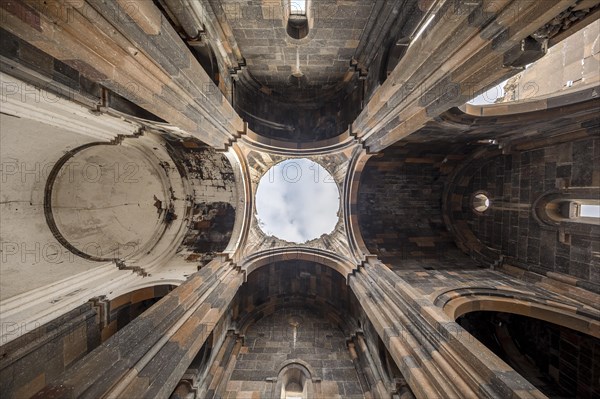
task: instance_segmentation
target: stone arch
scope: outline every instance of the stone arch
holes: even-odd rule
[[[192,46],[193,53],[200,64],[214,84],[218,87],[220,86],[221,76],[221,72],[219,66],[218,61],[212,46],[210,40],[202,46]]]
[[[304,156],[306,157],[314,155],[324,154],[338,150],[343,150],[355,144],[353,139],[348,130],[346,130],[338,135],[333,137],[315,141],[305,142],[293,142],[267,137],[252,131],[248,130],[241,140],[260,150],[264,151],[292,156]]]
[[[362,235],[359,222],[358,210],[359,192],[361,175],[366,166],[368,161],[372,155],[363,149],[357,149],[354,154],[350,163],[347,176],[344,182],[344,209],[347,235],[349,243],[354,255],[360,259],[370,254]]]
[[[560,303],[552,298],[539,296],[534,294],[518,291],[488,288],[463,288],[448,291],[438,296],[434,303],[442,308],[445,313],[453,320],[471,312],[480,311],[494,311],[521,315],[542,320],[575,330],[600,339],[600,312],[577,302],[564,299],[564,303]]]
[[[317,258],[310,256],[297,256],[293,257],[270,257],[262,260],[260,265],[254,265],[246,275],[244,283],[240,288],[232,309],[233,318],[236,322],[236,330],[244,333],[260,320],[277,312],[283,308],[307,309],[314,314],[326,319],[335,325],[347,335],[354,333],[359,323],[355,314],[350,312],[355,311],[356,300],[350,288],[347,284],[348,275]]]
[[[544,113],[560,104],[561,107],[568,106],[594,98],[596,95],[594,94],[595,88],[592,87],[568,93],[552,93],[532,99],[528,99],[519,101],[504,102],[496,104],[477,105],[466,103],[462,106],[458,108],[465,118],[471,117],[475,118],[480,117],[494,117],[506,119],[514,118],[516,114],[531,113]]]
[[[278,248],[269,250],[261,251],[248,257],[243,260],[240,266],[245,273],[246,277],[260,268],[275,262],[295,260],[299,260],[315,262],[332,269],[340,274],[346,279],[354,270],[356,266],[349,260],[335,253],[325,250],[300,246],[294,246],[292,247]]]
[[[173,289],[184,283],[186,279],[185,277],[177,278],[156,278],[149,276],[143,279],[136,280],[126,285],[120,287],[116,287],[110,294],[105,295],[106,299],[110,301],[119,297],[129,295],[130,293],[147,289],[160,286],[168,286]]]
[[[249,274],[247,280],[240,288],[230,308],[231,327],[237,335],[243,337],[240,345],[244,347],[237,359],[231,375],[222,382],[232,386],[242,380],[244,375],[251,374],[254,381],[265,381],[260,383],[260,397],[285,397],[286,379],[281,370],[287,366],[299,364],[309,371],[311,378],[322,379],[323,392],[327,389],[328,397],[338,394],[342,397],[366,392],[370,388],[361,382],[362,370],[357,370],[353,361],[353,350],[348,340],[360,328],[356,319],[357,301],[345,280],[346,276],[325,265],[311,261],[298,259],[276,262],[259,267]],[[320,398],[319,392],[312,393],[304,389],[307,379],[302,379],[295,388],[293,397]],[[332,360],[327,364],[321,362],[325,358]],[[337,386],[340,381],[345,381],[343,385]]]
[[[600,341],[600,314],[597,309],[585,306],[567,298],[553,298],[551,293],[547,296],[536,293],[523,292],[514,290],[498,290],[491,288],[463,288],[452,291],[453,298],[442,305],[442,297],[448,297],[449,292],[442,295],[436,300],[450,318],[456,319],[454,335],[479,346],[478,355],[491,362],[493,358],[501,364],[512,369],[510,372],[523,378],[549,397],[567,397],[578,396],[587,397],[595,388],[594,377],[588,377],[589,371],[597,369],[598,361],[589,358],[589,353],[593,352]]]
[[[232,167],[235,183],[235,188],[240,201],[236,207],[235,212],[235,219],[229,242],[223,253],[233,253],[240,247],[240,243],[247,237],[250,225],[246,221],[251,219],[253,208],[254,198],[252,194],[251,180],[250,176],[251,172],[245,157],[237,143],[234,143],[224,155],[227,159]]]
[[[266,93],[267,89],[251,75],[251,71],[246,71],[235,84],[234,96],[234,108],[248,123],[248,131],[252,132],[252,137],[259,137],[262,142],[280,147],[322,149],[321,145],[334,145],[349,138],[348,127],[359,112],[362,92],[356,76],[348,84],[340,83],[328,88],[327,91],[317,94],[317,89],[310,85],[311,77],[308,73],[299,79],[299,83],[293,84],[288,80],[287,87],[278,92],[274,90]],[[294,93],[294,99],[285,98],[284,93]],[[277,113],[268,113],[275,109]],[[293,77],[292,82],[299,78]]]
[[[471,198],[471,194],[467,192],[469,182],[468,173],[473,170],[476,170],[489,161],[493,157],[500,154],[499,150],[495,149],[481,148],[473,153],[467,160],[452,173],[444,190],[442,201],[442,213],[446,227],[454,236],[457,246],[462,250],[474,258],[489,264],[498,264],[502,258],[500,253],[485,245],[473,232],[466,222],[460,218],[463,201],[463,197]],[[490,198],[493,204],[494,198]]]

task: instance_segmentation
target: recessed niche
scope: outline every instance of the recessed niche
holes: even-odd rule
[[[333,231],[339,219],[338,213],[340,201],[340,196],[338,187],[330,173],[321,165],[311,160],[303,158],[301,159],[289,159],[273,166],[264,174],[259,183],[256,194],[256,214],[260,228],[264,233],[290,242],[301,243],[318,238]]]

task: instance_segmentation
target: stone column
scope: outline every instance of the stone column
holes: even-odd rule
[[[36,394],[37,398],[59,398],[136,397],[169,397],[194,358],[227,308],[243,281],[243,275],[235,265],[224,256],[220,256],[194,274],[184,283],[109,339],[56,380]]]
[[[87,78],[109,89],[214,147],[220,149],[227,148],[243,129],[243,122],[212,81],[175,31],[152,2],[137,3],[112,0],[97,2],[23,1],[1,2],[3,22],[2,27],[16,36],[75,69]]]
[[[430,301],[412,289],[410,285],[377,260],[369,259],[349,280],[349,284],[385,345],[417,398],[485,398],[508,397],[530,398],[543,396],[536,388],[489,351]]]
[[[221,346],[217,355],[210,366],[210,370],[203,382],[202,381],[197,393],[198,398],[218,398],[223,397],[226,392],[227,383],[236,363],[238,355],[243,344],[243,338],[233,331],[229,331],[224,341]]]
[[[368,103],[352,125],[352,130],[371,152],[377,152],[420,129],[446,110],[463,104],[488,87],[517,73],[516,69],[505,68],[505,54],[522,46],[525,39],[574,4],[574,0],[563,0],[551,2],[524,0],[510,0],[501,2],[440,2],[438,7],[431,10],[430,24],[420,37],[413,39],[406,53],[384,83],[372,95]]]

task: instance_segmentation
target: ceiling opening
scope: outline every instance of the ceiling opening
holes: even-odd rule
[[[339,219],[338,214],[340,199],[338,187],[330,173],[321,165],[311,160],[303,158],[286,160],[270,168],[259,182],[256,195],[256,214],[260,228],[265,234],[274,236],[287,241],[298,243],[302,243],[332,232]]]

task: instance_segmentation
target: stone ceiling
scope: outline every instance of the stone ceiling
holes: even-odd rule
[[[360,41],[375,3],[370,0],[315,0],[310,8],[313,24],[309,32],[310,41],[292,39],[286,32],[284,2],[279,0],[246,1],[232,0],[222,0],[222,7],[234,33],[235,39],[246,61],[248,70],[259,83],[266,86],[265,90],[280,90],[291,87],[290,75],[299,69],[307,78],[306,85],[311,88],[326,89],[334,87],[343,80],[350,67],[350,62]]]

